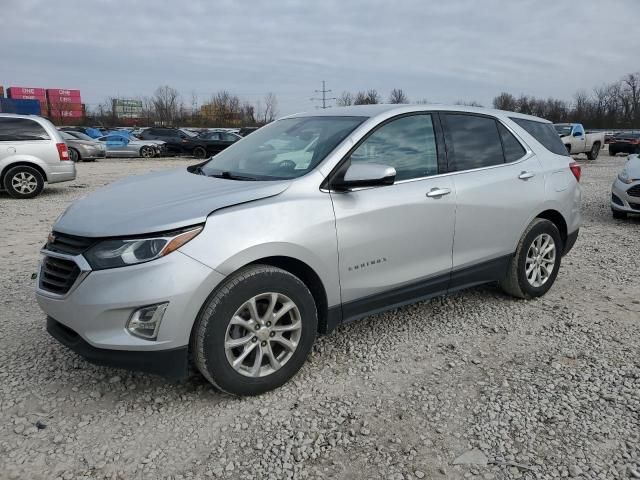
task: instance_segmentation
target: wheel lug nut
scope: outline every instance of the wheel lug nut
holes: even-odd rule
[[[255,342],[253,343],[257,342],[258,338],[257,340],[257,337],[253,337],[252,340],[252,342]]]
[[[274,337],[275,336],[275,332],[271,331],[273,332],[270,332],[270,337]]]
[[[267,342],[266,341],[262,341],[261,344],[262,346],[266,346]]]
[[[267,327],[270,327],[271,326],[271,322],[269,320],[266,324]]]
[[[260,329],[260,325],[258,324],[255,325],[255,330],[259,330]]]

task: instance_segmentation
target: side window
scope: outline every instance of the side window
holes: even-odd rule
[[[24,141],[45,140],[49,140],[50,138],[46,131],[41,125],[30,119],[5,117],[6,118],[0,118],[0,141]]]
[[[384,125],[372,133],[351,155],[350,159],[352,163],[376,163],[394,167],[397,173],[395,181],[424,177],[438,173],[436,141],[431,115],[422,114],[403,117],[392,121]]]
[[[233,136],[235,135],[229,134],[228,133],[223,135],[223,140],[226,141],[233,142],[235,141],[237,137]]]
[[[499,122],[497,122],[498,128],[502,142],[504,152],[505,162],[510,163],[519,159],[525,155],[526,151],[520,143],[506,127]]]
[[[566,148],[560,139],[560,137],[551,123],[512,117],[511,119],[533,137],[549,151],[555,154],[565,156],[569,156]]]
[[[504,163],[504,159],[501,141],[496,122],[493,118],[474,115],[458,114],[444,114],[446,128],[445,131],[450,171],[458,171],[467,170],[496,165]]]
[[[216,132],[212,132],[214,133],[210,133],[208,137],[209,140],[220,140],[220,134]]]

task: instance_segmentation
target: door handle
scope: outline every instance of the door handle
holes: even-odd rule
[[[522,180],[526,180],[535,176],[535,173],[532,172],[522,171],[518,177],[518,178]]]
[[[432,188],[427,194],[426,192],[426,196],[430,198],[439,198],[445,195],[447,195],[451,193],[451,189],[447,188]]]

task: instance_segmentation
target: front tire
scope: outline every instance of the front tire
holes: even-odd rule
[[[204,159],[207,155],[206,149],[203,147],[195,147],[193,151],[193,155],[195,158]]]
[[[229,278],[215,291],[202,308],[192,331],[191,346],[194,362],[201,373],[213,384],[221,390],[234,395],[258,395],[281,386],[296,374],[304,363],[314,342],[317,330],[317,310],[312,294],[302,281],[285,270],[266,265],[252,265],[238,271]]]
[[[148,146],[143,146],[140,150],[140,156],[144,158],[152,158],[155,156],[155,152],[153,148]]]
[[[612,215],[614,219],[618,219],[622,220],[627,219],[628,215],[627,212],[620,211],[612,209]]]
[[[590,160],[596,160],[599,154],[600,148],[600,143],[595,142],[592,146],[592,149],[587,154],[587,158]]]
[[[558,228],[549,220],[536,218],[526,229],[518,245],[516,252],[511,261],[507,274],[499,283],[502,289],[507,293],[515,297],[528,299],[542,296],[549,290],[555,281],[560,267],[563,244]]]
[[[79,153],[76,149],[72,148],[68,148],[69,152],[70,160],[76,163],[82,161],[82,159]]]
[[[44,187],[44,179],[42,174],[36,168],[24,165],[20,165],[9,169],[4,176],[4,187],[10,196],[21,199],[32,198],[40,194]]]

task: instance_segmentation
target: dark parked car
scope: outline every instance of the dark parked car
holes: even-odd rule
[[[194,138],[194,135],[182,129],[161,127],[153,127],[145,130],[139,134],[139,138],[143,140],[164,140],[167,151],[174,154],[191,153],[192,147],[186,146],[189,140]]]
[[[260,127],[244,127],[239,130],[238,134],[243,137],[248,135],[251,133],[252,133],[258,129]]]
[[[185,152],[191,154],[197,158],[206,158],[215,155],[229,146],[242,138],[241,136],[230,132],[222,131],[211,131],[202,133],[196,137],[187,140],[183,145]]]
[[[622,133],[612,139],[609,145],[609,155],[614,156],[619,153],[634,154],[640,154],[640,133],[634,133]]]

